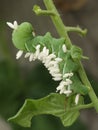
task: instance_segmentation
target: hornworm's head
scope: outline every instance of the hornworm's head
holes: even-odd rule
[[[34,30],[31,24],[27,22],[25,22],[23,23],[19,25],[18,25],[17,29],[14,30],[12,34],[12,40],[16,48],[18,48],[20,50],[26,50],[25,45],[25,43],[33,38],[34,38],[34,34],[33,36],[34,32],[33,34]]]

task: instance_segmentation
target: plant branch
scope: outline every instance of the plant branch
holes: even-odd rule
[[[54,5],[52,0],[47,0],[49,1],[45,0],[44,1],[45,5],[47,9],[48,10],[42,10],[39,6],[35,5],[37,6],[34,6],[33,11],[38,15],[50,15],[51,18],[55,26],[58,33],[61,37],[65,37],[66,39],[66,45],[69,50],[71,46],[71,42],[69,38],[68,39],[67,29],[65,29],[65,26],[62,21],[59,14]]]
[[[52,0],[48,0],[47,2],[47,0],[43,0],[45,5],[47,9],[47,10],[51,11],[51,10],[56,14],[58,15],[51,16],[51,18],[56,28],[58,33],[61,37],[65,37],[66,39],[66,41],[68,49],[70,48],[72,44],[68,35],[68,27],[65,26],[62,21],[57,10],[54,5],[53,1]],[[78,61],[79,66],[80,64],[79,74],[81,79],[84,84],[85,85],[90,89],[89,92],[89,96],[92,102],[93,103],[96,110],[98,113],[98,99],[89,81],[86,74],[84,69],[80,61]]]
[[[81,29],[79,26],[75,27],[68,27],[67,25],[66,30],[68,32],[76,32],[83,36],[85,36],[87,33],[87,29]]]
[[[37,14],[35,15],[46,15],[50,16],[49,15],[53,16],[57,15],[53,12],[55,11],[49,10],[43,10],[39,7],[41,6],[36,5],[33,7],[33,11]]]

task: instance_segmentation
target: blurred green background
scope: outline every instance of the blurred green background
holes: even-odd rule
[[[16,0],[18,1],[12,0],[7,1],[5,0],[1,0],[0,3],[0,121],[4,123],[0,123],[0,130],[98,130],[98,116],[97,116],[95,111],[93,110],[87,110],[81,111],[81,115],[79,119],[77,120],[75,124],[70,127],[66,128],[64,128],[59,119],[54,117],[50,115],[43,115],[35,117],[32,120],[32,127],[30,128],[23,128],[15,124],[6,122],[9,117],[14,115],[22,105],[24,102],[26,98],[30,98],[37,99],[45,96],[52,92],[55,92],[55,89],[58,83],[59,82],[54,82],[46,69],[41,63],[42,62],[37,61],[29,63],[29,60],[22,57],[18,62],[15,58],[15,54],[16,54],[18,50],[13,46],[11,39],[11,34],[12,30],[7,27],[6,22],[8,21],[12,22],[16,20],[20,23],[24,21],[28,21],[32,23],[33,24],[37,34],[43,34],[47,31],[51,32],[53,36],[58,36],[55,29],[52,24],[50,19],[48,17],[44,17],[42,16],[38,17],[32,12],[32,8],[34,4],[38,4],[42,7],[44,7],[42,0],[28,0],[30,1],[22,0]],[[98,46],[96,43],[97,42],[98,44],[98,40],[97,35],[95,38],[93,33],[89,32],[87,36],[84,40],[79,37],[77,38],[75,34],[71,35],[72,41],[78,45],[79,45],[84,49],[84,53],[90,57],[91,57],[91,62],[87,61],[84,65],[87,71],[89,79],[94,87],[94,91],[95,89],[97,96],[98,94],[98,81],[97,83],[98,70],[96,67],[97,62],[97,58],[93,57],[97,54],[97,50]],[[90,12],[89,11],[93,10],[93,13],[96,14],[97,9],[95,8],[98,1],[94,0],[92,5],[89,0],[84,7],[77,11],[61,12],[60,13],[64,21],[74,26],[75,25],[79,24],[83,26],[84,27],[88,27],[88,29],[93,31],[94,26],[92,27],[93,23],[96,27],[98,30],[98,24],[94,24],[94,18],[90,25],[87,23],[91,23],[84,20],[80,21],[83,17],[89,20],[90,19]],[[92,41],[91,39],[93,39],[93,44],[92,42],[93,45],[90,44],[87,52],[87,46],[83,45],[86,44],[90,41]],[[88,102],[90,98],[86,97],[85,96],[85,101]],[[4,122],[8,123],[5,125]],[[97,22],[98,20],[98,15],[97,17]],[[96,15],[94,16],[96,19]],[[95,12],[94,11],[93,9],[95,9]],[[4,127],[7,126],[7,128]]]

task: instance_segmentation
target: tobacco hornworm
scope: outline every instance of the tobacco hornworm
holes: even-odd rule
[[[29,57],[29,61],[35,60],[38,59],[42,62],[49,71],[55,81],[60,81],[60,83],[57,87],[56,90],[60,92],[60,94],[65,94],[68,96],[73,95],[71,94],[76,94],[76,96],[75,103],[77,104],[79,99],[79,95],[81,94],[83,95],[87,94],[89,90],[82,82],[78,76],[78,74],[77,72],[79,68],[79,66],[77,62],[78,59],[79,61],[82,57],[82,51],[79,47],[73,46],[69,49],[66,46],[66,39],[64,38],[53,38],[49,32],[47,33],[43,36],[35,36],[34,34],[34,30],[31,24],[26,22],[23,23],[19,25],[14,22],[14,25],[10,24],[12,23],[7,23],[10,27],[14,29],[13,33],[12,34],[12,40],[16,48],[17,48],[20,50],[17,54],[16,57],[17,59],[20,58],[24,50],[25,53],[26,51],[25,58]]]

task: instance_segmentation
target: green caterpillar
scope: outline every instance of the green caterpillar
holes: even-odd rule
[[[17,26],[17,28],[14,28],[14,30],[12,34],[12,40],[14,44],[17,49],[22,50],[17,53],[18,57],[17,60],[21,56],[23,51],[26,52],[25,58],[29,57],[29,61],[35,60],[38,59],[42,61],[42,62],[49,71],[55,81],[61,81],[59,85],[56,89],[61,93],[59,94],[65,94],[68,96],[72,95],[73,94],[77,94],[75,103],[77,104],[79,99],[78,97],[80,93],[81,94],[84,95],[88,93],[89,89],[85,86],[83,84],[79,78],[77,72],[79,68],[79,65],[77,64],[77,60],[80,60],[82,57],[82,50],[79,48],[75,46],[72,46],[69,51],[69,49],[67,49],[66,44],[66,39],[64,38],[53,38],[49,32],[47,33],[43,36],[35,36],[34,34],[34,30],[31,24],[26,22],[23,23]],[[8,24],[9,26],[9,23]]]

